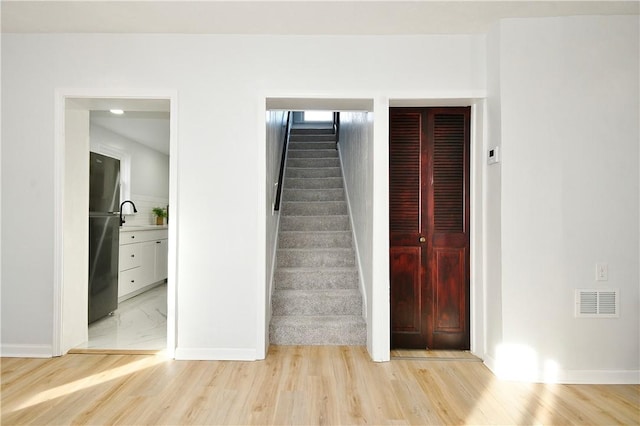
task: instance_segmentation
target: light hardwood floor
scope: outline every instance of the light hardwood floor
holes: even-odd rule
[[[266,360],[253,362],[179,361],[148,355],[91,355],[75,354],[53,359],[1,359],[1,421],[2,425],[17,424],[125,424],[129,425],[156,424],[326,424],[471,424],[478,425],[501,424],[605,424],[640,424],[640,385],[550,385],[501,382],[480,362],[419,359],[396,359],[386,363],[372,363],[364,347],[271,347]]]

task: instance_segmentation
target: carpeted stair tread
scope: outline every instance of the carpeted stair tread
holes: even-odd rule
[[[291,135],[308,134],[316,135],[325,134],[332,134],[333,136],[334,129],[333,131],[333,127],[313,128],[307,128],[293,127],[291,130]]]
[[[289,268],[283,267],[277,269],[274,275],[274,287],[277,289],[296,289],[300,290],[353,288],[354,289],[358,288],[359,279],[356,267],[293,267]]]
[[[352,233],[349,231],[284,231],[279,233],[279,239],[278,248],[284,248],[352,248]]]
[[[287,158],[287,167],[311,168],[326,167],[340,167],[340,161],[338,157],[334,158]]]
[[[289,149],[288,156],[289,159],[298,158],[338,158],[338,151],[334,149]]]
[[[273,292],[272,299],[272,314],[277,316],[288,315],[362,315],[362,303],[359,291],[358,289],[314,289],[310,290],[288,289],[280,289]]]
[[[343,215],[341,216],[282,216],[280,220],[280,229],[283,231],[342,231],[351,229],[349,219],[347,215]]]
[[[330,141],[335,142],[336,138],[334,134],[291,134],[289,141],[292,142],[328,142]]]
[[[317,132],[313,129],[292,129],[287,159],[280,212],[280,222],[271,300],[272,315],[269,331],[269,339],[271,344],[348,345],[366,345],[366,323],[362,317],[363,308],[358,272],[339,156],[332,130],[328,129]]]
[[[288,248],[277,250],[276,259],[276,267],[332,267],[355,266],[355,257],[353,249],[349,248]]]
[[[287,178],[323,178],[340,177],[342,176],[341,172],[340,167],[287,167],[286,172]],[[285,186],[283,190],[290,189]]]
[[[310,178],[295,178],[287,177],[285,180],[284,187],[288,189],[343,189],[343,181],[341,177]]]
[[[345,201],[287,201],[282,203],[281,208],[281,214],[288,216],[322,216],[345,215],[348,213],[347,205]]]
[[[275,316],[271,318],[270,334],[270,341],[275,344],[284,345],[366,345],[366,324],[362,316]]]
[[[336,146],[335,141],[329,141],[325,142],[290,142],[289,147],[290,152],[294,150],[300,150],[331,149],[336,150]]]
[[[345,201],[345,193],[343,188],[315,189],[304,189],[295,188],[291,189],[283,189],[282,198],[283,202],[296,201]]]

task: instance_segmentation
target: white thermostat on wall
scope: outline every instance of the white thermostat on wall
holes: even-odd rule
[[[499,148],[500,147],[496,146],[491,148],[487,151],[487,162],[489,165],[497,163],[500,161],[500,153]]]

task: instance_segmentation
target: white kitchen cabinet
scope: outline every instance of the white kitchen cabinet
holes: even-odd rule
[[[168,248],[168,233],[166,228],[160,229],[151,227],[147,229],[141,228],[129,229],[125,227],[120,230],[118,297],[120,302],[143,292],[157,283],[167,278]]]
[[[168,273],[168,239],[162,239],[155,242],[155,261],[154,280],[158,281],[167,279]]]

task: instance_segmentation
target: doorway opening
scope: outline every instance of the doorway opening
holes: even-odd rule
[[[158,226],[153,210],[166,212],[175,224],[176,162],[169,154],[175,151],[175,94],[167,93],[146,96],[78,92],[60,94],[57,105],[56,174],[57,201],[61,208],[57,219],[56,258],[59,268],[55,287],[54,356],[70,352],[165,353],[172,358],[175,345],[175,246],[176,230],[165,222]],[[87,307],[97,291],[88,285],[91,246],[88,242],[93,229],[90,225],[90,158],[111,159],[120,166],[117,184],[120,194],[113,210],[120,225],[115,233],[119,237],[112,258],[118,256],[110,282],[116,282],[116,308],[111,315],[89,317]],[[112,109],[124,110],[124,114],[113,114]]]
[[[266,348],[270,344],[289,344],[293,341],[320,342],[315,344],[333,344],[335,338],[322,327],[330,327],[348,330],[340,334],[371,347],[368,333],[372,292],[371,209],[366,207],[372,196],[372,145],[373,102],[369,99],[314,99],[270,98],[265,101],[267,121],[266,131],[265,202],[270,208],[266,216],[265,267],[266,271],[265,322],[259,326],[264,332]],[[313,291],[332,302],[348,297],[339,315],[330,310],[331,303],[317,303],[311,309],[297,302]],[[284,189],[282,209],[275,208],[278,188]],[[288,149],[281,139],[287,134],[292,135]],[[298,328],[311,327],[313,332],[301,333]],[[359,242],[360,251],[354,256],[352,252]],[[347,123],[343,128],[335,120],[339,114],[341,123]],[[347,198],[353,214],[348,215]],[[285,120],[290,110],[291,123]],[[278,179],[280,168],[285,178]],[[293,130],[288,134],[287,123]]]

